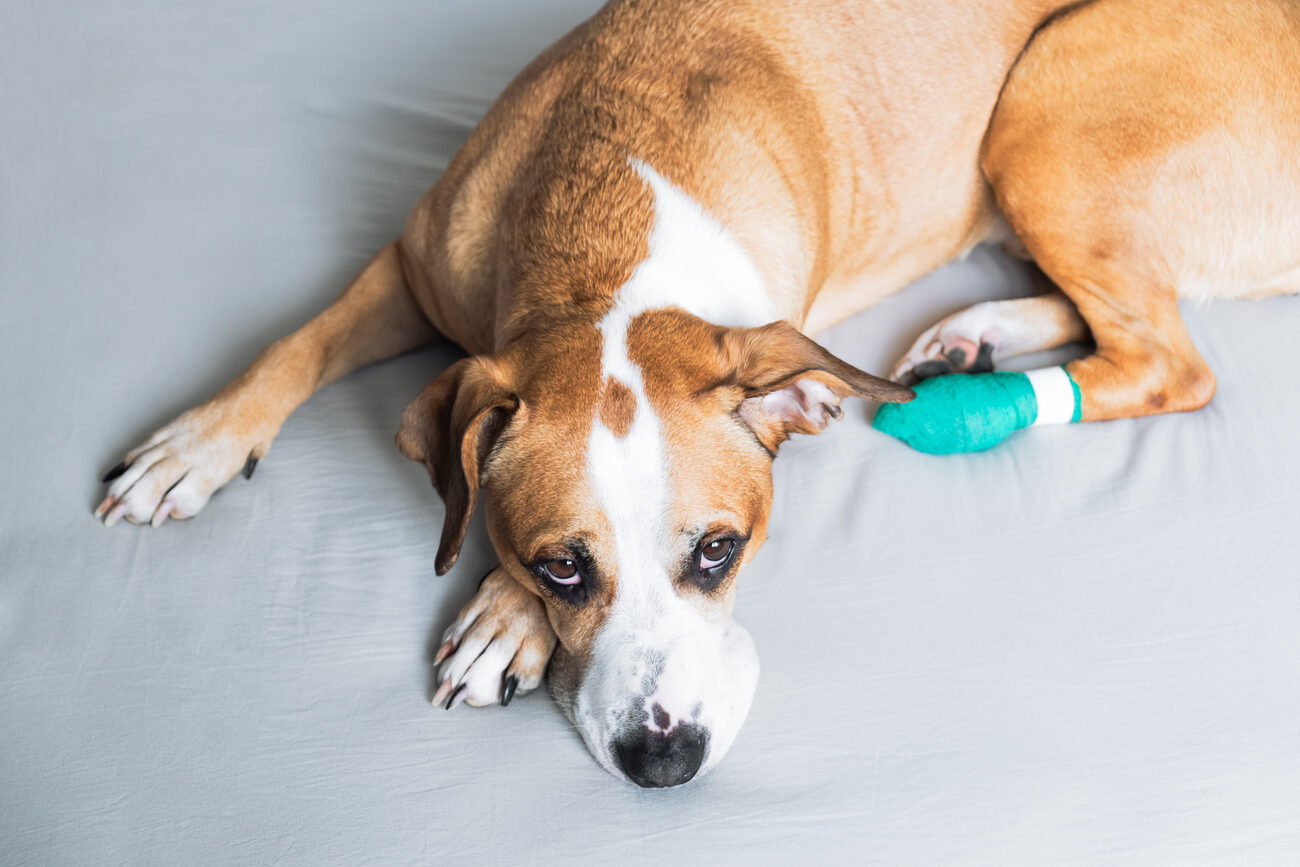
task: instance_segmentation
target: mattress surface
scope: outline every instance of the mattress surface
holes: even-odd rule
[[[0,14],[0,407],[0,861],[7,863],[747,863],[1197,863],[1280,863],[1300,855],[1300,413],[1295,371],[1300,298],[1187,306],[1183,316],[1220,382],[1214,403],[1197,414],[1029,430],[984,454],[935,458],[871,430],[869,407],[856,402],[825,435],[792,440],[776,461],[771,540],[743,576],[736,617],[753,632],[764,665],[750,719],[717,771],[679,790],[642,791],[603,772],[543,689],[502,709],[430,709],[426,652],[494,559],[479,520],[448,577],[432,571],[443,510],[422,469],[396,453],[392,439],[403,406],[459,353],[444,345],[376,365],[323,390],[291,418],[252,481],[236,478],[195,520],[152,529],[94,522],[100,475],[152,430],[222,386],[268,342],[310,318],[389,239],[512,74],[596,6],[579,0],[407,3],[127,0],[113,3],[16,1]],[[850,363],[880,373],[933,321],[974,301],[1031,293],[1023,266],[984,247],[819,338]]]

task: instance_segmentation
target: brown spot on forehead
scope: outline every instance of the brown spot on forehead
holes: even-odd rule
[[[621,381],[611,376],[606,378],[599,410],[599,417],[602,424],[611,431],[616,438],[623,438],[628,433],[636,412],[636,400],[629,387]]]

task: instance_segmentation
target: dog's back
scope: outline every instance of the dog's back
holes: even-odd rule
[[[988,135],[985,167],[1006,217],[1035,260],[1075,305],[1097,345],[1096,354],[1068,365],[1080,393],[1082,420],[1099,420],[1198,409],[1214,396],[1215,378],[1182,324],[1178,298],[1245,297],[1300,290],[1300,33],[1300,4],[1287,0],[1203,0],[1194,4],[1149,0],[1103,0],[1063,14],[1037,35],[1011,74]]]
[[[889,3],[829,1],[787,4],[680,1],[665,3],[613,2],[559,42],[518,75],[412,215],[402,244],[415,263],[417,297],[438,296],[424,308],[441,329],[472,351],[489,351],[502,340],[503,305],[525,309],[558,302],[555,293],[611,295],[643,254],[650,209],[641,180],[628,168],[629,156],[643,161],[693,197],[735,235],[758,266],[778,315],[815,332],[881,298],[980,241],[993,225],[995,214],[978,162],[979,147],[1006,74],[1035,27],[1059,2],[1020,0],[992,10],[977,0],[948,3],[940,16]]]
[[[1195,5],[1157,0],[1102,0],[1060,17],[1035,38],[1010,77],[990,133],[989,172],[1005,208],[1038,259],[1068,270],[1083,263],[1055,264],[1074,255],[1080,238],[1087,238],[1087,258],[1108,260],[1133,286],[1159,285],[1191,298],[1252,296],[1300,290],[1300,4],[1289,0],[1199,0]]]

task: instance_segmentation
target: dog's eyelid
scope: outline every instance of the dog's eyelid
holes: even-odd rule
[[[572,553],[563,548],[556,548],[551,545],[537,550],[531,557],[521,557],[521,562],[526,568],[533,569],[551,561],[569,559],[574,559]]]
[[[589,565],[591,559],[586,541],[579,537],[572,538],[538,544],[521,550],[530,550],[531,554],[527,556],[521,556],[521,562],[527,569],[532,569],[547,561],[558,560],[574,560],[584,567]]]
[[[736,548],[743,547],[749,540],[751,532],[743,532],[731,526],[717,526],[693,537],[693,551],[698,552],[703,550],[705,546],[722,541],[730,541],[735,543]]]
[[[703,551],[710,546],[722,542],[731,542],[735,551],[741,548],[749,541],[749,536],[733,529],[728,528],[715,532],[710,532],[700,537],[695,546],[695,552]]]
[[[738,540],[747,540],[752,532],[748,529],[743,531],[738,528],[745,523],[742,518],[728,511],[720,511],[707,518],[684,528],[682,535],[688,538],[693,545],[697,545],[703,542],[725,537],[734,538]]]

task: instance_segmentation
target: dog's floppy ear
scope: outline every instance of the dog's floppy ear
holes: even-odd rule
[[[458,361],[428,385],[405,409],[396,438],[397,447],[402,454],[425,465],[437,491],[445,503],[445,520],[435,564],[437,575],[445,574],[457,560],[475,506],[485,461],[497,439],[518,408],[520,402],[509,385],[504,365],[489,357],[472,357]]]
[[[839,404],[844,397],[853,396],[887,402],[906,402],[916,397],[911,389],[868,374],[841,360],[786,322],[778,321],[756,328],[731,328],[722,333],[723,349],[732,370],[730,384],[741,387],[744,397],[738,411],[764,446],[772,453],[793,433],[819,433],[842,414]]]

